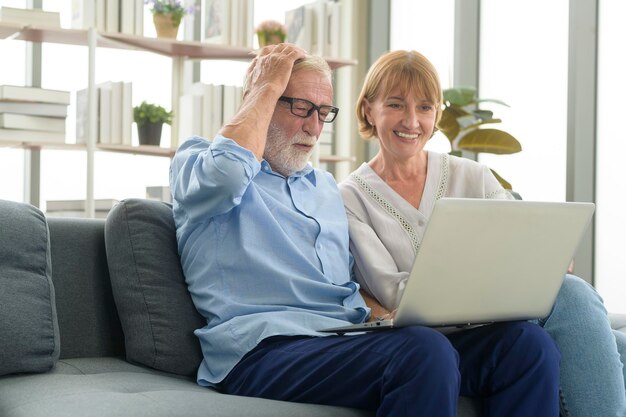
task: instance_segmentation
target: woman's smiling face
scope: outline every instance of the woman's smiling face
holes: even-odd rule
[[[403,93],[398,89],[392,89],[388,95],[379,97],[372,102],[365,101],[365,114],[370,124],[374,125],[380,142],[381,151],[397,159],[406,159],[419,153],[433,134],[436,120],[436,105],[423,96]]]

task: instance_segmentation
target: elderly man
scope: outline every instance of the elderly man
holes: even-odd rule
[[[310,56],[294,45],[282,44],[262,49],[249,68],[242,106],[231,122],[227,123],[212,142],[192,137],[179,148],[172,162],[170,179],[181,262],[194,303],[208,324],[196,331],[205,357],[198,372],[198,384],[214,387],[231,394],[377,410],[378,416],[456,416],[456,406],[459,394],[484,398],[486,416],[558,416],[558,350],[540,327],[525,322],[488,326],[446,337],[432,328],[415,327],[351,336],[328,335],[318,330],[368,320],[370,311],[359,294],[359,286],[352,281],[347,218],[334,178],[307,163],[324,123],[333,122],[339,110],[332,106],[333,93],[330,69],[322,58]]]

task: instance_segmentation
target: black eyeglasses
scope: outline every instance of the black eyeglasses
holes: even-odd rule
[[[334,121],[338,113],[339,109],[333,106],[325,105],[318,106],[310,101],[304,99],[281,96],[279,100],[290,104],[290,110],[293,115],[304,118],[309,117],[316,109],[318,113],[318,118],[321,122],[330,123]]]

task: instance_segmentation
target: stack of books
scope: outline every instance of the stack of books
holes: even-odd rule
[[[239,47],[251,48],[253,44],[254,32],[253,22],[254,12],[254,4],[253,0],[204,0],[202,3],[202,38],[203,42],[220,44]]]
[[[340,53],[339,47],[340,31],[341,3],[331,0],[318,0],[285,12],[285,23],[288,31],[287,38],[287,42],[296,44],[311,53],[322,56],[339,57]]]
[[[144,0],[72,0],[72,28],[77,29],[88,29],[94,26],[99,32],[120,33],[143,36]]]
[[[42,26],[56,28],[60,28],[60,13],[56,12],[44,11],[40,9],[25,9],[1,6],[0,9],[0,21],[5,22],[17,23],[25,25],[33,25],[38,27]]]
[[[169,186],[146,186],[146,198],[148,199],[165,202],[166,203],[172,203],[172,199],[170,190]]]
[[[230,121],[240,107],[243,93],[243,87],[230,85],[215,85],[196,82],[189,88],[187,93],[180,97],[179,114],[179,130],[178,134],[180,143],[192,136],[200,136],[212,139],[224,124]]]
[[[108,145],[132,145],[133,106],[132,105],[132,83],[120,81],[107,81],[96,85],[97,129],[97,143]],[[88,109],[88,88],[76,91],[76,143],[87,143]]]
[[[70,92],[33,87],[6,85],[0,85],[0,141],[11,142],[65,143],[67,108],[70,102]]]

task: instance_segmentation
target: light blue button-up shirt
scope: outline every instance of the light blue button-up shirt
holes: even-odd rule
[[[195,332],[200,341],[204,359],[198,371],[198,384],[210,386],[221,381],[243,356],[265,338],[277,335],[301,335],[324,336],[318,329],[361,322],[368,317],[369,311],[358,291],[358,285],[350,279],[351,260],[348,247],[348,224],[341,196],[331,174],[308,167],[287,178],[273,171],[266,161],[258,162],[253,153],[224,137],[218,135],[212,143],[196,136],[188,140],[180,147],[172,161],[170,177],[179,252],[188,287],[197,310],[207,319],[207,325]]]

